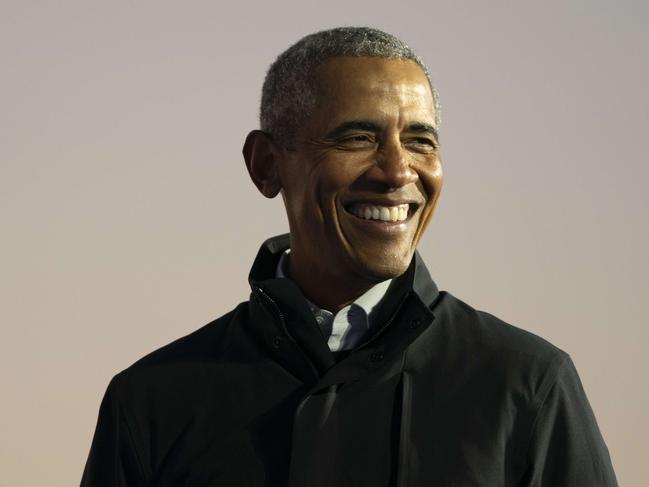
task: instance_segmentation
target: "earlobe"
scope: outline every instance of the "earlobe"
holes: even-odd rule
[[[261,193],[268,198],[273,198],[281,191],[281,183],[279,179],[277,163],[277,152],[273,142],[269,135],[260,130],[253,130],[248,134],[242,150],[247,169],[252,181]]]

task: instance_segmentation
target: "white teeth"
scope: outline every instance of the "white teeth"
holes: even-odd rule
[[[408,216],[409,204],[404,204],[390,207],[361,204],[351,207],[349,211],[359,218],[383,221],[389,221],[393,222],[406,220]]]

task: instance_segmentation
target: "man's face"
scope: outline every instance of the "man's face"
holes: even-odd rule
[[[415,62],[364,57],[339,57],[328,61],[316,71],[316,107],[296,135],[293,149],[283,152],[279,168],[281,184],[291,232],[291,260],[320,276],[376,282],[400,275],[407,269],[420,238],[429,222],[442,186],[442,173],[431,90],[423,70]]]

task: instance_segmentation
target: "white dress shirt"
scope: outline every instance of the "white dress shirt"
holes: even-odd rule
[[[371,326],[369,318],[371,312],[379,303],[384,296],[391,282],[389,279],[376,284],[353,302],[335,313],[321,308],[307,300],[317,322],[326,338],[330,350],[334,352],[352,349],[359,344]],[[276,278],[288,278],[288,256],[290,248],[282,254],[276,272]]]

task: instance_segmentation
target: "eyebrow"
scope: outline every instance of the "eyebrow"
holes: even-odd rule
[[[371,121],[365,120],[352,120],[341,124],[336,127],[325,136],[328,139],[334,139],[340,136],[349,131],[356,130],[361,130],[373,132],[381,131],[379,125]]]
[[[418,122],[414,122],[407,126],[407,131],[417,133],[428,134],[434,137],[435,141],[439,141],[439,135],[437,129],[433,125],[426,123]]]
[[[328,139],[334,139],[342,135],[347,132],[355,130],[360,130],[372,132],[379,132],[381,128],[378,123],[368,120],[353,120],[342,123],[336,127],[325,136]],[[433,125],[422,122],[413,122],[406,127],[406,131],[415,133],[428,134],[434,137],[435,141],[439,141],[438,131]]]

